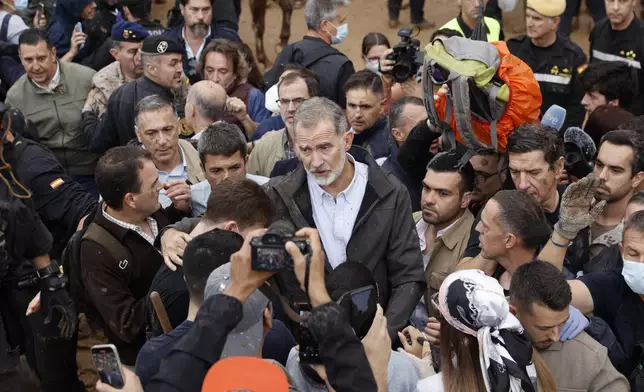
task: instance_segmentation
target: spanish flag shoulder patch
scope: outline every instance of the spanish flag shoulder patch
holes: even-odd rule
[[[53,189],[56,189],[64,183],[64,180],[61,178],[57,178],[57,179],[53,181],[50,183],[50,187]]]

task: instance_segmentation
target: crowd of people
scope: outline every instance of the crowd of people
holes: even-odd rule
[[[360,46],[364,64],[355,64],[334,46],[347,38],[352,17],[346,0],[307,0],[303,7],[307,35],[281,50],[272,68],[261,73],[251,50],[238,36],[240,3],[233,0],[177,0],[166,24],[150,20],[151,0],[1,0],[0,7],[0,306],[0,391],[275,391],[508,392],[559,391],[644,392],[644,100],[643,93],[644,23],[635,15],[636,0],[588,0],[594,22],[588,55],[569,38],[578,1],[528,0],[525,14],[526,34],[504,40],[502,13],[516,5],[512,0],[461,0],[459,14],[430,34],[436,22],[424,18],[424,0],[410,0],[412,32],[400,30],[401,42],[394,45],[380,32],[367,33]],[[388,0],[389,28],[400,26],[401,0]]]

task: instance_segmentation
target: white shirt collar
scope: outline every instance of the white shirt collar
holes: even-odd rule
[[[360,165],[356,164],[354,157],[348,153],[346,153],[347,157],[347,162],[344,163],[346,164],[350,162],[354,164],[354,174],[352,180],[347,188],[338,194],[337,197],[344,196],[346,199],[346,194],[351,192],[352,187],[354,187],[356,182],[356,177],[360,175],[361,176],[366,177],[368,171],[368,167],[364,164]],[[315,180],[311,174],[307,172],[307,182],[309,186],[309,191],[315,193],[319,197],[326,195],[329,197],[333,197],[329,193],[324,190]],[[346,201],[350,201],[348,197]]]
[[[426,239],[426,232],[430,225],[421,218],[416,225],[416,228],[419,239],[421,251],[423,251],[427,248]],[[450,230],[463,216],[461,216],[451,224],[447,227],[437,232],[436,239],[440,238]]]
[[[185,31],[186,25],[183,26],[185,27],[181,30],[182,38],[185,43],[186,54],[188,58],[188,59],[195,58],[199,60],[206,43],[206,38],[210,36],[211,34],[211,27],[209,24],[208,30],[208,34],[204,37],[200,46],[196,54],[196,56],[193,52],[192,49],[189,44],[185,38]]]
[[[51,92],[52,91],[60,84],[60,65],[58,61],[57,60],[56,67],[56,71],[52,79],[47,87],[42,86],[34,81],[32,80],[35,85],[40,88]]]

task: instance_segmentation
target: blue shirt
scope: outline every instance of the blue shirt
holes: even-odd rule
[[[192,321],[186,320],[170,332],[148,340],[141,349],[138,354],[135,366],[135,373],[140,379],[143,386],[147,384],[155,374],[159,371],[161,359],[170,353],[175,344],[186,334],[193,325]]]
[[[271,131],[279,130],[285,128],[285,123],[280,115],[275,115],[277,116],[272,116],[261,122],[255,131],[251,140],[252,141],[260,139],[263,135]]]
[[[247,112],[251,119],[256,123],[260,123],[270,117],[273,114],[265,108],[265,98],[263,93],[257,88],[253,88],[250,93],[248,99]]]

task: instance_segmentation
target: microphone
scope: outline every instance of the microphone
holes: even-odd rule
[[[573,176],[580,179],[592,172],[593,168],[591,162],[595,157],[597,152],[596,147],[591,137],[579,127],[569,127],[563,134],[565,152],[564,159],[564,167],[569,176]]]
[[[541,122],[542,125],[548,126],[560,131],[565,121],[567,111],[563,108],[557,105],[553,105],[549,107],[542,117]]]

